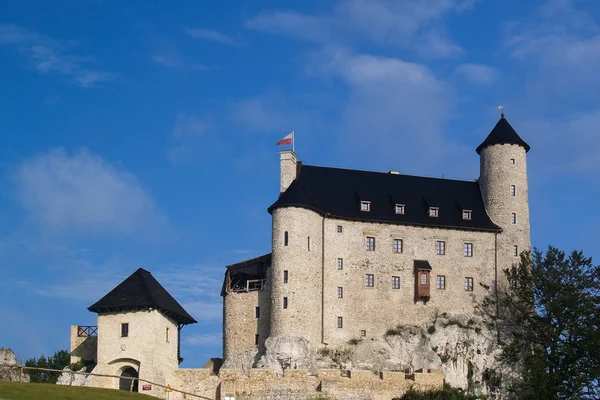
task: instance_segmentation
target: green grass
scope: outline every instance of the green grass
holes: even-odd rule
[[[116,390],[85,387],[74,387],[50,384],[30,383],[0,382],[0,399],[13,400],[118,400],[125,399],[134,400],[153,399],[150,396],[137,393],[132,393]]]

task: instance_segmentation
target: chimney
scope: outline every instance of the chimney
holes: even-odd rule
[[[280,154],[280,194],[286,191],[287,189],[296,178],[297,176],[297,163],[298,155],[294,151],[290,150],[283,150],[279,152]]]

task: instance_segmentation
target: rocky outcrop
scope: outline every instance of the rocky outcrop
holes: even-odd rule
[[[265,342],[266,352],[264,356],[260,358],[254,367],[261,368],[272,368],[277,376],[282,376],[285,369],[305,369],[314,372],[316,352],[312,344],[304,338],[288,336],[281,336],[279,337],[269,337]]]
[[[20,378],[20,372],[18,368],[5,365],[17,365],[17,362],[15,354],[11,349],[7,348],[0,348],[0,381],[11,381],[18,382]],[[24,372],[21,378],[23,382],[29,382],[30,378],[28,374]]]
[[[84,386],[86,381],[87,375],[71,373],[70,367],[65,367],[63,372],[58,378],[56,384],[59,385]],[[87,372],[87,367],[83,367],[76,372],[83,372],[83,373]]]

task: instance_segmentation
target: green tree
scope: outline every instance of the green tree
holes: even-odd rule
[[[596,399],[600,396],[599,380],[600,368],[598,353],[600,348],[600,267],[593,265],[591,258],[586,258],[581,251],[574,251],[567,257],[563,251],[550,246],[545,254],[537,249],[532,253],[522,253],[520,262],[505,271],[509,286],[499,290],[497,303],[495,296],[488,296],[483,303],[483,310],[490,316],[498,332],[502,353],[500,360],[507,367],[518,371],[521,378],[512,383],[511,391],[514,398],[521,399]]]
[[[29,367],[49,369],[61,370],[70,365],[70,356],[68,351],[64,350],[56,351],[53,356],[46,358],[44,354],[37,358],[31,358],[25,362],[25,366]],[[56,372],[33,370],[27,370],[30,376],[31,382],[46,383],[55,383],[60,375],[60,373]]]
[[[483,395],[477,396],[466,394],[462,390],[450,387],[449,385],[445,384],[443,389],[426,391],[417,391],[412,388],[400,398],[396,398],[393,400],[484,400],[487,398]]]

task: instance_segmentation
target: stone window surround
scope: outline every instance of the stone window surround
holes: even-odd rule
[[[400,215],[404,215],[405,213],[405,204],[397,203],[395,205],[395,214]]]
[[[369,201],[361,201],[360,204],[360,210],[363,212],[370,212],[371,208],[371,202]]]
[[[365,236],[365,249],[368,251],[375,251],[375,237],[373,236]]]
[[[121,323],[121,337],[128,337],[129,335],[129,323]]]
[[[464,245],[464,250],[463,252],[465,257],[473,257],[473,243],[469,242],[465,242]]]
[[[471,220],[472,218],[472,210],[464,209],[462,212],[462,219],[465,220]]]
[[[436,243],[436,255],[438,255],[442,256],[446,254],[446,241],[444,240],[437,239],[435,245]]]
[[[393,253],[403,253],[403,239],[397,238],[393,238]]]
[[[428,216],[431,217],[435,218],[439,217],[439,207],[429,207]]]

